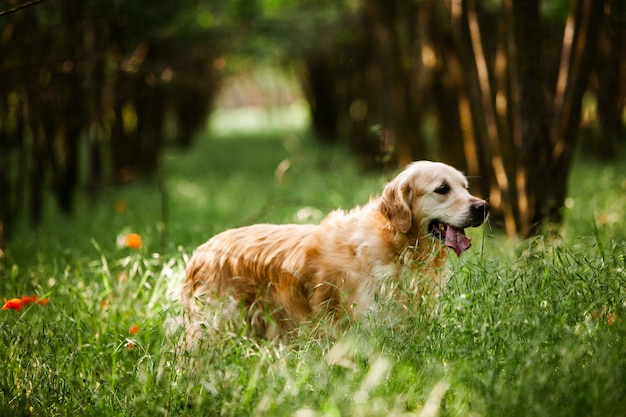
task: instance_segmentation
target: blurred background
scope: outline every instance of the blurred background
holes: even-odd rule
[[[497,223],[510,235],[533,236],[548,222],[560,223],[574,156],[614,161],[623,156],[626,82],[626,2],[619,0],[182,0],[176,2],[109,0],[4,0],[0,6],[0,248],[11,238],[13,226],[18,220],[40,225],[46,204],[55,204],[62,212],[72,214],[78,194],[97,195],[103,187],[159,176],[164,152],[172,147],[192,152],[211,122],[214,128],[255,129],[254,115],[281,112],[280,124],[309,130],[309,140],[348,149],[362,171],[394,170],[415,159],[439,159],[464,171],[471,179],[476,194],[489,199]]]

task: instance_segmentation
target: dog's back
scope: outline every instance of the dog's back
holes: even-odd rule
[[[257,332],[267,332],[267,318],[278,323],[281,329],[294,327],[287,321],[301,319],[311,314],[311,310],[307,298],[308,288],[301,275],[307,261],[309,242],[319,225],[281,225],[259,224],[251,226],[228,230],[215,236],[197,249],[187,267],[184,293],[184,302],[193,321],[200,319],[207,313],[201,310],[206,307],[210,308],[218,302],[228,299],[235,308],[230,314],[239,315],[243,307],[247,309],[246,314]]]

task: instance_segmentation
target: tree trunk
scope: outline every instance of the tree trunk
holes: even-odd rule
[[[543,74],[547,71],[546,60],[541,55],[537,56],[537,45],[542,45],[543,35],[539,0],[507,0],[505,4],[505,11],[512,28],[512,42],[508,42],[509,70],[511,90],[509,94],[511,117],[511,133],[516,151],[514,159],[510,161],[514,170],[515,197],[518,211],[516,217],[516,232],[523,236],[539,233],[542,226],[549,222],[560,222],[562,209],[567,191],[567,182],[574,153],[581,109],[582,96],[586,88],[589,77],[594,47],[597,43],[599,26],[602,14],[603,5],[601,1],[587,0],[576,2],[565,28],[554,100],[548,103],[545,92],[546,81]]]
[[[309,105],[313,130],[317,138],[326,143],[332,143],[337,141],[338,131],[337,109],[336,84],[335,80],[337,71],[331,64],[333,61],[325,57],[314,56],[306,60],[306,79],[304,83],[304,90],[307,96],[307,100]]]
[[[624,97],[626,90],[626,80],[621,69],[626,67],[626,2],[622,1],[612,1],[611,6],[611,14],[606,16],[601,32],[595,70],[597,77],[597,108],[600,127],[599,137],[593,145],[592,151],[604,159],[614,159],[618,153],[619,148],[626,140],[626,131],[622,117],[625,104]]]
[[[545,69],[541,57],[537,55],[537,45],[541,44],[543,38],[541,29],[540,0],[510,0],[505,3],[507,19],[511,22],[512,30],[511,36],[512,41],[508,42],[509,74],[511,89],[509,96],[512,104],[510,109],[512,118],[511,122],[512,136],[514,140],[515,156],[512,162],[515,181],[518,212],[516,219],[516,232],[523,236],[528,236],[538,219],[536,215],[539,204],[545,204],[545,198],[552,198],[556,184],[551,177],[551,142],[549,126],[548,105],[545,100],[542,74]]]
[[[551,136],[554,141],[552,145],[550,162],[551,168],[551,176],[555,182],[552,196],[542,198],[540,191],[536,203],[533,220],[534,225],[546,220],[560,222],[562,217],[561,212],[567,192],[567,184],[573,159],[580,119],[583,95],[587,87],[593,60],[596,54],[601,20],[603,15],[604,1],[598,0],[579,0],[573,3],[573,14],[575,29],[573,48],[567,71],[561,71],[560,75],[566,73],[565,89],[563,93],[563,101],[559,100],[559,81],[557,81],[557,92],[554,105],[554,116]],[[538,178],[535,184],[535,190],[541,189],[541,181],[546,181]],[[534,228],[534,233],[539,230]]]
[[[365,13],[371,23],[376,45],[376,60],[381,72],[380,95],[380,112],[382,116],[382,127],[383,140],[391,140],[395,148],[395,157],[399,166],[404,166],[413,160],[427,157],[428,151],[422,136],[423,100],[424,91],[417,79],[428,77],[421,64],[420,43],[414,21],[419,18],[419,5],[412,2],[379,0],[367,2]]]

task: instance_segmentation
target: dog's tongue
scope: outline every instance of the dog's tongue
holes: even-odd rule
[[[463,229],[458,229],[448,225],[446,228],[445,246],[449,247],[454,250],[458,257],[462,252],[470,248],[472,242],[467,237]]]

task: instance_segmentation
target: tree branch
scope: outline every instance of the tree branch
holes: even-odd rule
[[[43,2],[45,0],[32,0],[27,2],[9,9],[2,11],[0,11],[0,17],[13,13],[14,13],[20,10]]]

